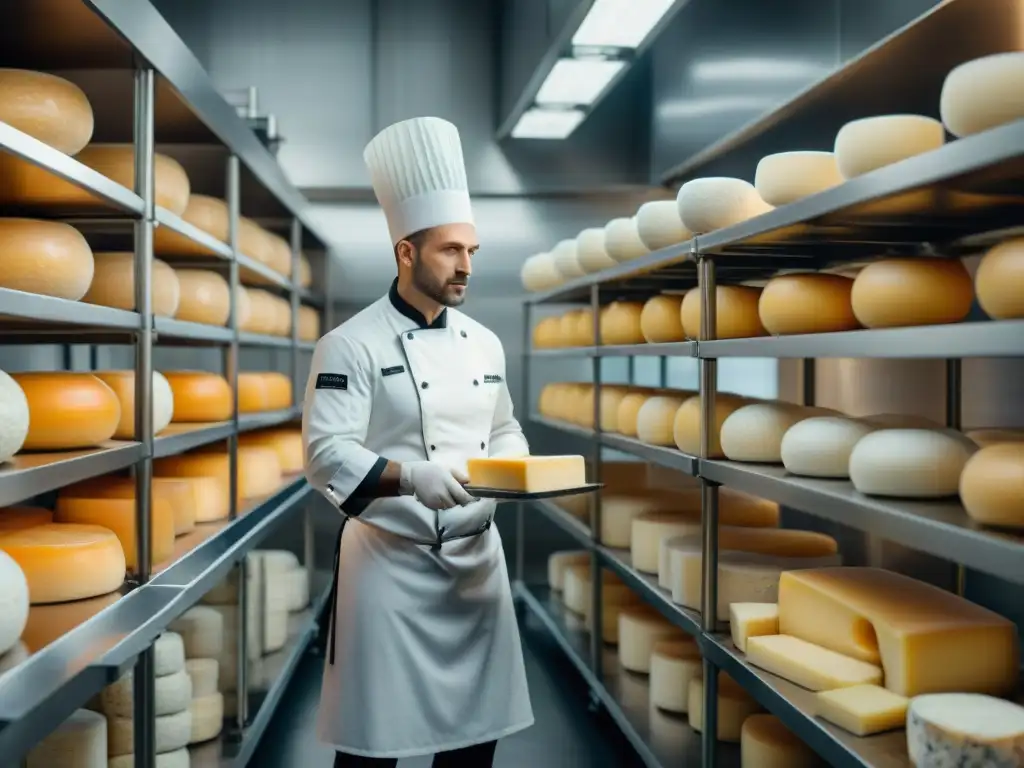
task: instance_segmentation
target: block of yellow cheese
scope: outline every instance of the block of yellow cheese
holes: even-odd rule
[[[230,315],[230,288],[224,277],[210,270],[198,269],[176,269],[180,296],[175,318],[179,320],[224,327],[228,322]]]
[[[0,250],[3,254],[0,264],[0,287],[31,293],[77,301],[86,294],[94,277],[94,259],[92,250],[83,235],[75,228],[65,223],[22,218],[0,218]]]
[[[748,638],[746,645],[746,655],[749,663],[813,691],[831,690],[853,685],[866,684],[882,685],[883,676],[880,666],[849,657],[790,635],[781,634]]]
[[[783,572],[779,586],[779,632],[797,637],[870,664],[881,664],[885,671],[885,688],[908,697],[924,693],[951,691],[1003,694],[1013,690],[1018,677],[1019,653],[1016,626],[1006,618],[944,590],[888,570],[865,567],[849,567]]]
[[[134,254],[123,252],[99,252],[94,254],[94,275],[88,290],[81,300],[87,303],[132,311],[136,310],[134,274]],[[180,285],[178,275],[169,265],[158,259],[152,261],[151,297],[152,313],[157,316],[173,317],[177,311],[180,299]]]
[[[13,506],[0,508],[0,532],[20,530],[53,522],[53,511],[44,508],[32,506]]]
[[[491,457],[483,458],[470,458],[466,463],[471,486],[529,493],[536,493],[580,487],[586,483],[586,471],[583,457],[579,455],[529,456],[506,458]]]
[[[87,145],[92,137],[94,126],[93,112],[87,96],[77,85],[65,79],[47,73],[14,69],[0,69],[0,121],[5,123],[68,155],[75,155]]]
[[[824,768],[825,762],[784,725],[776,716],[768,714],[755,714],[746,718],[741,729],[740,742],[741,768]]]
[[[199,423],[223,421],[231,419],[233,406],[231,389],[227,381],[221,375],[197,371],[165,371],[164,375],[171,387],[174,404],[173,421],[180,423]]]
[[[199,194],[190,194],[185,209],[180,215],[183,220],[211,236],[222,243],[228,243],[229,212],[225,201]],[[161,255],[186,256],[205,256],[211,254],[207,249],[194,241],[165,227],[157,227],[154,231],[154,253]]]
[[[745,652],[747,640],[752,637],[779,634],[778,613],[778,603],[745,603],[730,603],[729,608],[729,617],[731,636],[734,644],[738,650]]]
[[[732,678],[724,672],[718,674],[717,699],[717,732],[718,740],[735,743],[740,741],[742,727],[747,718],[760,712],[761,708],[754,698]],[[688,720],[690,727],[700,733],[703,727],[704,689],[703,677],[699,675],[690,680],[688,688]]]
[[[113,531],[97,525],[84,525],[51,523],[15,531],[0,531],[0,548],[16,561],[24,574],[29,585],[30,603],[35,604],[60,603],[104,595],[118,589],[123,583],[126,567],[125,553],[119,540]]]
[[[24,392],[29,405],[30,419],[29,431],[23,446],[23,450],[46,450],[53,451],[79,449],[97,446],[113,437],[121,420],[121,407],[116,395],[109,386],[90,373],[64,372],[16,373],[11,375]]]
[[[864,736],[904,727],[909,699],[877,685],[865,684],[832,690],[818,692],[815,697],[814,709],[817,716],[858,736]]]

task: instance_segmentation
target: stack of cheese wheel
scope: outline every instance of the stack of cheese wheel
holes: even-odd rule
[[[65,223],[21,218],[0,218],[0,243],[4,256],[0,261],[0,288],[4,288],[76,301],[85,296],[93,279],[95,266],[93,252],[82,234],[75,228]]]
[[[112,438],[121,422],[121,407],[117,396],[109,386],[91,373],[61,372],[18,373],[11,376],[21,389],[27,401],[29,413],[29,428],[21,449],[31,451],[58,451],[90,448],[98,446]]]
[[[1024,52],[1012,51],[985,56],[961,64],[950,71],[945,78],[940,98],[940,115],[946,127],[953,136],[963,137],[975,134],[1024,118],[1024,99],[1020,96],[1024,88]]]
[[[176,269],[180,295],[178,307],[174,317],[179,320],[224,327],[230,319],[231,305],[231,293],[229,284],[224,277],[210,270],[200,269]]]
[[[173,421],[177,423],[203,423],[223,421],[231,419],[233,411],[233,398],[230,386],[221,375],[197,371],[167,371],[164,375],[172,389],[174,406]]]
[[[656,642],[664,640],[680,641],[688,639],[683,631],[671,624],[658,612],[647,604],[640,604],[624,608],[619,614],[618,650],[620,663],[625,670],[636,673],[649,674],[651,667],[651,656]]]
[[[684,453],[696,456],[700,455],[700,441],[701,397],[695,396],[686,400],[676,411],[673,422],[673,438],[677,448]],[[726,393],[717,393],[715,399],[714,424],[709,436],[710,438],[707,458],[724,458],[720,439],[721,430],[726,418],[745,405],[752,403],[752,399]]]
[[[837,166],[844,179],[849,179],[941,147],[946,139],[941,122],[929,117],[907,114],[892,114],[875,116],[859,119],[846,124],[839,130],[835,138],[834,151]]]
[[[120,440],[135,440],[135,384],[134,371],[125,370],[98,371],[93,374],[110,387],[118,398],[120,405],[120,420],[113,437]],[[154,434],[160,434],[172,421],[174,409],[174,401],[173,392],[168,381],[161,373],[154,371],[152,389],[153,428]]]
[[[240,569],[236,568],[219,584],[212,588],[201,600],[202,605],[216,612],[220,617],[223,630],[221,649],[217,658],[218,670],[218,690],[222,694],[225,715],[229,715],[236,711],[237,703],[236,696],[238,673],[238,632],[240,628],[238,587],[238,575]],[[265,634],[261,629],[264,623],[263,610],[265,603],[262,569],[257,567],[251,552],[245,559],[246,589],[246,661],[250,687],[259,686],[262,667],[258,662],[264,654],[262,643]]]
[[[298,337],[300,341],[317,341],[321,335],[321,320],[320,313],[316,308],[309,306],[303,305],[298,308]]]
[[[548,585],[552,592],[561,593],[563,590],[566,571],[571,566],[579,565],[584,566],[590,563],[590,552],[585,550],[554,551],[548,558]]]
[[[219,660],[223,655],[225,633],[222,613],[211,606],[198,605],[191,608],[169,625],[169,630],[180,635],[183,640],[185,655],[185,669],[191,681],[191,699],[189,706],[192,721],[189,744],[201,743],[217,737],[222,729],[224,710],[223,695],[219,689]]]
[[[677,195],[677,208],[683,227],[695,234],[707,233],[737,224],[766,212],[772,208],[760,196],[754,186],[747,182],[736,178],[713,177],[693,180],[683,184]]]
[[[724,672],[719,672],[717,684],[717,740],[725,742],[736,743],[740,742],[743,725],[748,718],[761,712],[762,708],[751,695],[730,676]],[[699,675],[690,679],[688,689],[688,721],[691,728],[698,732],[702,732],[703,724],[704,690],[703,677]]]
[[[529,292],[538,292],[554,289],[566,281],[556,267],[550,253],[542,253],[533,255],[524,261],[520,275],[523,287]]]
[[[561,334],[561,316],[550,316],[540,320],[534,328],[532,337],[533,343],[533,347],[537,349],[548,349],[563,346],[563,340]]]
[[[246,433],[239,436],[240,444],[248,446],[252,445],[269,447],[276,451],[281,466],[282,472],[289,475],[301,473],[304,469],[304,452],[301,429],[285,427],[281,427]]]
[[[822,768],[826,764],[775,716],[768,714],[754,714],[745,718],[741,728],[740,738],[741,768]]]
[[[766,332],[759,315],[759,302],[762,291],[755,287],[739,285],[716,286],[716,317],[714,338],[721,339],[742,338],[764,336]],[[683,296],[680,308],[680,316],[685,336],[690,339],[699,339],[701,328],[701,309],[702,303],[699,289],[692,289]]]
[[[108,723],[103,714],[85,708],[75,710],[59,725],[26,753],[23,764],[24,768],[58,768],[68,765],[80,766],[84,768],[108,768]],[[115,757],[109,761],[110,768],[122,768]],[[188,762],[178,764],[175,768],[187,768]]]
[[[979,304],[984,312],[993,319],[999,320],[1024,318],[1024,237],[1008,240],[993,247],[981,258],[975,277],[975,287]]]
[[[91,141],[94,127],[93,111],[87,97],[78,86],[63,78],[40,72],[12,69],[0,69],[0,120],[67,155],[76,155]]]
[[[852,308],[857,320],[867,328],[881,328],[944,324],[960,322],[969,314],[974,296],[972,279],[960,259],[920,258],[896,258],[873,262],[860,271],[854,281],[851,294]]]
[[[697,643],[690,637],[680,639],[654,641],[650,661],[650,704],[659,709],[675,714],[685,714],[688,710],[688,692],[690,680],[702,676],[702,657]]]
[[[0,371],[0,424],[4,424],[0,431],[0,465],[9,461],[20,451],[28,435],[30,415],[29,404],[24,392],[18,383],[5,372]]]
[[[269,578],[280,582],[283,589],[283,599],[275,592],[273,601],[268,591],[266,611],[268,617],[277,617],[278,628],[287,626],[286,620],[279,620],[283,608],[283,613],[293,613],[306,609],[309,599],[309,588],[308,571],[299,561],[295,554],[286,550],[257,550],[253,553],[259,566],[264,568]]]
[[[245,290],[249,308],[248,316],[245,323],[240,324],[240,330],[245,332],[276,336],[287,336],[291,330],[291,308],[288,301],[265,290],[249,288]]]
[[[174,761],[188,759],[187,748],[194,725],[190,708],[193,692],[191,679],[186,669],[185,651],[182,637],[175,632],[164,632],[153,644],[155,682],[154,712],[156,719],[154,739],[156,755],[171,754]],[[107,720],[110,766],[134,766],[133,672],[131,671],[101,692],[100,706]]]
[[[276,372],[243,372],[238,374],[238,403],[239,413],[251,413],[285,409],[292,406],[292,380],[286,375]]]
[[[136,310],[134,272],[134,253],[94,253],[94,274],[90,287],[81,300],[87,303],[132,311]],[[181,288],[178,275],[167,263],[155,258],[152,263],[151,289],[151,310],[155,316],[173,317],[177,314],[181,297]]]
[[[654,251],[689,240],[693,236],[683,225],[679,215],[678,206],[674,200],[648,202],[641,205],[636,214],[637,229],[639,238],[647,249]]]
[[[860,327],[852,306],[853,279],[842,275],[810,273],[781,275],[770,280],[761,293],[758,303],[758,313],[760,321],[767,332],[774,335],[835,332],[853,330]]]
[[[204,195],[190,194],[185,208],[180,215],[182,219],[221,243],[227,244],[229,237],[229,211],[225,201]],[[208,256],[212,253],[202,245],[165,227],[157,227],[154,231],[154,253],[158,255],[177,256]]]

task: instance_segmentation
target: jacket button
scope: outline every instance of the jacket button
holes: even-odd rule
[[[473,385],[475,386],[479,386],[479,381],[476,379],[473,380]]]
[[[466,338],[467,336],[467,334],[465,330],[462,330],[460,333],[461,337]]]
[[[421,387],[423,389],[427,389],[428,387],[429,386],[427,382],[422,382]]]
[[[410,332],[410,333],[407,334],[407,339],[411,340],[414,338],[414,334]]]
[[[480,443],[480,448],[483,449],[485,449],[485,443],[483,442]]]
[[[436,451],[436,446],[432,444],[431,446],[430,444],[430,450],[432,451]]]

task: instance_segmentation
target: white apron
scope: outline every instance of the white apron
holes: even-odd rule
[[[407,757],[450,750],[500,738],[529,726],[533,722],[516,619],[500,536],[492,521],[496,503],[488,500],[434,513],[409,496],[375,499],[361,510],[349,501],[337,565],[334,628],[328,647],[317,727],[319,737],[342,752],[371,757]],[[498,337],[471,319],[450,309],[429,329],[392,287],[392,292],[318,341],[306,394],[303,428],[309,481],[335,503],[344,503],[382,457],[399,462],[427,459],[462,468],[469,457],[526,454],[529,449],[514,417],[506,384],[504,354]]]

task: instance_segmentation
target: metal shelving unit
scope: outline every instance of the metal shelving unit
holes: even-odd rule
[[[103,344],[131,346],[134,352],[136,437],[133,441],[111,442],[91,450],[19,455],[0,469],[0,506],[23,503],[77,481],[131,468],[136,484],[137,563],[119,592],[56,606],[32,605],[25,642],[29,657],[7,671],[0,686],[0,751],[13,763],[100,690],[134,666],[135,761],[138,768],[155,768],[153,640],[234,567],[245,568],[245,556],[283,519],[305,516],[307,571],[314,575],[308,503],[313,491],[302,477],[289,477],[267,498],[238,501],[238,434],[294,421],[301,417],[301,357],[316,345],[297,338],[298,308],[305,303],[320,309],[323,328],[331,324],[332,302],[296,285],[303,250],[316,254],[317,285],[330,286],[330,248],[310,220],[307,204],[254,134],[221,97],[184,43],[147,0],[125,4],[117,0],[45,0],[8,9],[7,22],[19,42],[5,51],[5,66],[59,71],[80,86],[96,107],[95,142],[132,142],[136,148],[133,189],[126,188],[9,125],[0,123],[0,149],[90,192],[96,202],[73,209],[36,206],[16,209],[15,214],[68,221],[105,249],[134,250],[135,312],[0,288],[0,326],[4,344]],[[214,424],[174,424],[154,435],[152,376],[156,346],[207,346],[221,351],[225,376],[236,393],[240,346],[292,352],[286,364],[293,384],[293,406],[270,413],[245,414]],[[176,539],[173,558],[154,564],[149,540],[153,460],[226,440],[230,465],[229,516]],[[225,328],[152,316],[154,233],[159,227],[179,234],[207,253],[208,260],[191,258],[187,266],[216,269],[226,274],[231,292],[231,319]],[[154,154],[184,140],[201,159],[181,161],[193,182],[193,193],[212,191],[228,201],[229,242],[222,242],[155,204]],[[288,338],[238,333],[237,288],[250,277],[290,300],[293,332]],[[270,229],[285,231],[291,246],[291,275],[282,275],[238,252],[238,228],[243,213]],[[249,717],[245,669],[239,674],[240,707],[224,740],[243,752],[269,718],[280,696],[266,699],[256,720]],[[317,581],[317,596],[276,682],[281,691],[315,630],[315,615],[326,593]],[[57,17],[77,44],[57,47],[40,32]],[[239,597],[238,658],[246,660],[246,604],[243,579]]]

